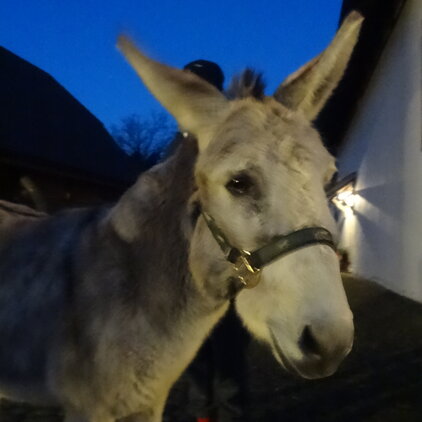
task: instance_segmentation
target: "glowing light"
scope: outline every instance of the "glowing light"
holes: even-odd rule
[[[346,217],[354,214],[354,208],[356,204],[359,199],[359,195],[355,191],[355,186],[357,178],[357,173],[351,173],[338,182],[332,185],[326,190],[327,196],[332,203],[340,210],[343,212]]]
[[[353,194],[350,190],[345,190],[347,191],[343,191],[337,194],[337,200],[342,201],[346,202],[345,201]]]
[[[348,207],[353,208],[356,202],[357,195],[350,193],[350,194],[346,196],[343,200],[343,201]]]
[[[354,189],[353,184],[348,184],[340,189],[336,193],[332,198],[333,203],[340,209],[345,212],[347,210],[351,211],[355,205],[357,200],[358,195],[354,193]]]

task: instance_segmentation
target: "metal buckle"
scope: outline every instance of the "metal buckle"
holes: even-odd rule
[[[242,284],[248,289],[256,287],[259,283],[260,279],[261,271],[259,268],[255,268],[249,261],[247,257],[251,255],[249,251],[245,250],[242,250],[241,253],[234,263],[234,267],[238,273],[237,277]]]

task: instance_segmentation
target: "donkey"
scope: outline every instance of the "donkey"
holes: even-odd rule
[[[3,396],[25,401],[58,404],[64,406],[67,422],[160,421],[169,390],[193,357],[212,328],[224,314],[234,296],[236,309],[250,333],[267,344],[282,367],[307,379],[330,376],[351,349],[354,335],[353,319],[342,284],[332,237],[336,229],[323,192],[336,166],[311,124],[342,76],[358,36],[363,17],[354,11],[346,20],[328,48],[281,84],[273,96],[264,96],[261,79],[250,70],[237,78],[231,89],[231,100],[197,76],[159,63],[143,55],[128,38],[120,37],[118,46],[149,89],[185,130],[194,135],[182,142],[171,157],[142,175],[114,206],[66,211],[53,216],[28,212],[9,214],[6,224],[0,224],[0,390]]]

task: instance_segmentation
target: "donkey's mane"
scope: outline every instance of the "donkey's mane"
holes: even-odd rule
[[[234,76],[226,93],[228,98],[233,99],[238,99],[250,97],[260,100],[264,99],[265,82],[264,82],[262,74],[251,68],[247,68],[242,72]]]

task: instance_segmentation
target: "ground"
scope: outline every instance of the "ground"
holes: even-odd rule
[[[393,293],[373,283],[346,276],[344,280],[351,307],[355,316],[356,337],[353,351],[335,375],[326,379],[314,381],[303,380],[284,373],[266,348],[251,340],[246,350],[247,362],[247,402],[245,416],[238,420],[246,421],[321,422],[355,421],[360,422],[414,422],[422,420],[422,305]],[[57,422],[61,420],[60,410],[54,409],[36,408],[4,402],[0,408],[0,422]],[[186,404],[188,399],[187,386],[187,377],[183,376],[172,390],[164,418],[166,422],[188,422]]]

